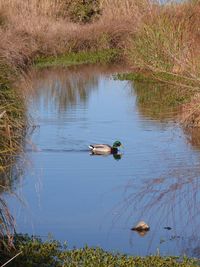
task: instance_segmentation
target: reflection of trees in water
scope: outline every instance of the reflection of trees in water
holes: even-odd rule
[[[59,112],[66,111],[68,107],[74,106],[80,103],[86,103],[87,100],[90,93],[98,88],[98,85],[101,74],[108,75],[114,71],[113,67],[103,66],[96,66],[87,65],[83,66],[78,66],[67,68],[69,69],[63,68],[49,69],[37,71],[31,73],[31,85],[34,89],[33,96],[37,98],[41,95],[41,91],[45,102],[47,106],[51,100],[51,105],[53,104]]]
[[[7,167],[4,169],[5,170],[0,172],[0,194],[6,192],[14,192],[19,184],[25,168],[28,162],[27,157],[24,152],[25,151],[19,151],[18,154],[6,156],[7,157],[6,159]],[[22,148],[23,150],[25,146],[25,142],[24,140],[24,144],[21,144]],[[27,135],[28,137],[28,132]],[[25,135],[24,138],[25,140]]]
[[[188,127],[190,128],[183,128],[184,133],[186,137],[188,143],[194,148],[198,150],[200,149],[200,129],[198,128],[194,128]]]
[[[2,244],[4,248],[5,244],[9,246],[12,245],[13,236],[15,227],[14,226],[14,219],[10,213],[9,209],[4,198],[0,197],[0,252]],[[4,239],[6,239],[5,243],[3,243]]]
[[[18,188],[24,173],[24,170],[27,164],[27,158],[23,155],[19,155],[15,160],[11,160],[12,165],[11,163],[9,166],[5,171],[0,173],[0,251],[5,248],[6,245],[9,249],[13,244],[13,240],[15,232],[15,219],[12,215],[10,210],[7,204],[7,198],[11,199],[12,198],[20,202],[21,200],[23,203],[23,200],[16,191],[17,187]]]
[[[7,241],[5,242],[8,245],[12,243],[12,238],[14,231],[14,219],[10,213],[9,209],[6,202],[4,195],[4,193],[11,194],[12,190],[12,187],[14,179],[12,177],[12,166],[3,173],[0,173],[0,241],[0,251],[3,244],[3,246],[5,245],[1,242],[6,238]],[[8,240],[8,244],[7,242]]]
[[[27,162],[24,153],[20,155],[8,156],[6,160],[7,165],[7,169],[6,167],[3,172],[0,172],[0,251],[5,245],[9,247],[10,246],[12,246],[13,236],[15,232],[15,220],[12,215],[7,204],[7,198],[13,198],[13,197],[17,199],[19,196],[15,193],[16,189],[19,185],[21,178],[23,175],[24,166]]]
[[[159,83],[134,81],[133,84],[134,91],[137,96],[137,103],[138,109],[141,115],[147,118],[154,119],[152,120],[166,121],[173,118],[177,113],[179,104],[181,104],[190,96],[188,92],[179,87],[175,87],[167,84]]]
[[[170,121],[177,118],[176,117],[179,113],[180,107],[181,109],[181,104],[185,103],[191,97],[193,93],[189,90],[185,90],[184,88],[178,87],[163,83],[134,81],[132,83],[133,89],[132,93],[136,94],[137,100],[137,106],[140,115],[148,119],[154,120],[156,122],[161,123]],[[200,149],[200,132],[198,128],[182,128],[188,142],[193,148]]]

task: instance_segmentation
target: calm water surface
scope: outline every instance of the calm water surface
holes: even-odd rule
[[[28,163],[22,176],[16,186],[17,199],[12,197],[8,199],[10,208],[16,220],[18,232],[40,235],[45,239],[50,233],[56,239],[67,242],[69,247],[81,247],[87,244],[91,246],[99,246],[110,251],[116,251],[136,255],[146,255],[159,252],[163,255],[180,255],[184,253],[190,256],[200,256],[200,241],[199,234],[200,218],[199,213],[200,189],[200,153],[197,133],[187,133],[175,123],[175,116],[176,110],[172,107],[175,91],[155,84],[139,83],[132,84],[126,81],[120,81],[113,78],[113,74],[120,71],[112,67],[81,66],[68,69],[58,69],[38,71],[32,74],[31,84],[33,89],[29,97],[29,111],[33,117],[36,127],[27,139],[26,154]],[[124,146],[121,158],[117,160],[112,156],[91,156],[87,148],[90,143],[107,143],[111,144],[116,140],[120,140]],[[139,220],[143,220],[150,225],[151,229],[144,237],[130,230]],[[163,229],[170,226],[171,230]]]

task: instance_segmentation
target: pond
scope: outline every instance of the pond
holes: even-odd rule
[[[112,66],[84,66],[49,69],[33,71],[29,85],[32,89],[29,93],[28,109],[33,118],[35,126],[32,132],[28,134],[26,145],[26,163],[23,172],[16,182],[13,190],[17,197],[6,196],[11,212],[15,218],[17,232],[38,235],[45,239],[50,236],[62,242],[67,241],[68,247],[99,246],[108,251],[127,253],[133,255],[147,255],[151,254],[200,256],[200,239],[198,233],[200,222],[199,204],[200,198],[199,190],[200,186],[200,149],[198,132],[187,132],[181,128],[177,122],[177,109],[175,103],[179,95],[177,91],[170,87],[152,83],[119,81],[114,74],[123,71],[120,67]],[[120,140],[123,144],[124,148],[120,150],[121,157],[105,156],[95,156],[90,154],[88,145],[94,143],[106,143],[111,144],[116,140]],[[141,220],[146,222],[151,228],[144,236],[130,230]]]

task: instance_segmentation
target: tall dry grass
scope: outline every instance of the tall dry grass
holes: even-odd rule
[[[154,72],[165,72],[183,75],[187,77],[198,79],[200,72],[200,58],[199,54],[200,42],[200,34],[199,29],[196,25],[199,23],[200,11],[200,4],[197,3],[193,4],[190,2],[183,2],[185,3],[174,4],[157,8],[157,12],[152,12],[150,17],[144,19],[143,24],[140,30],[135,37],[131,40],[130,39],[129,54],[131,62],[141,68],[149,69]]]
[[[142,17],[150,11],[150,5],[148,0],[141,1],[137,0],[132,1],[128,0],[123,1],[117,0],[104,0],[99,4],[102,11],[102,15],[99,20],[93,23],[85,25],[76,24],[71,22],[69,17],[65,11],[67,1],[61,0],[47,0],[43,1],[39,0],[28,1],[16,0],[0,0],[0,13],[4,18],[5,22],[3,27],[1,27],[0,36],[2,39],[0,46],[0,54],[6,55],[6,60],[10,60],[21,65],[23,61],[26,63],[38,55],[55,55],[75,51],[91,49],[98,49],[122,46],[126,40],[129,34],[135,33],[139,27]]]

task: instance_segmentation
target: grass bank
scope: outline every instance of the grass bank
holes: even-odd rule
[[[44,267],[42,266],[67,267],[77,266],[86,267],[91,266],[100,267],[117,266],[122,267],[128,266],[137,267],[146,267],[144,266],[153,267],[161,266],[166,267],[192,267],[199,266],[199,261],[194,259],[190,259],[186,257],[181,258],[177,257],[163,257],[159,256],[137,257],[129,256],[121,254],[107,252],[99,248],[92,248],[86,247],[82,249],[67,249],[66,245],[61,247],[61,244],[55,241],[51,241],[43,242],[38,238],[31,238],[27,236],[20,236],[16,236],[14,241],[16,249],[8,253],[10,254],[3,253],[1,257],[0,264],[3,264],[7,261],[13,256],[13,257],[19,253],[22,253],[12,261],[9,266],[16,267],[22,266],[25,267],[32,266],[37,266]]]

